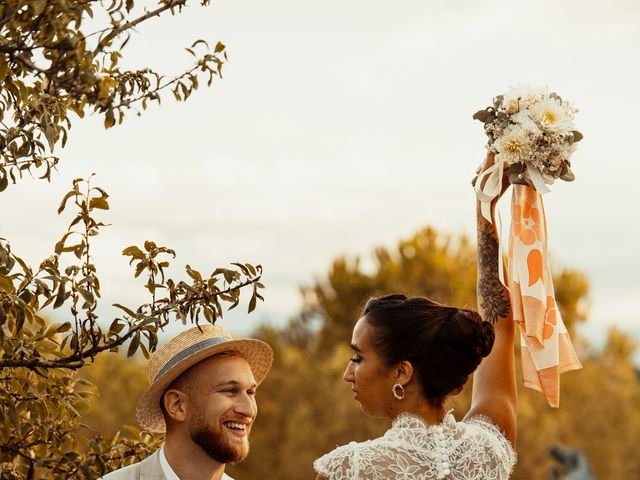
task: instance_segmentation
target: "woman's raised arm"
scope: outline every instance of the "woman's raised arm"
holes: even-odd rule
[[[477,201],[477,233],[478,255],[477,296],[479,312],[483,319],[492,323],[495,330],[495,341],[492,351],[482,362],[475,372],[473,380],[472,403],[466,418],[476,415],[483,415],[489,417],[505,434],[515,448],[516,438],[516,421],[517,399],[514,358],[514,325],[508,290],[499,280],[499,262],[504,260],[499,257],[498,238],[495,219],[495,208],[498,198],[491,203],[492,223],[485,219],[480,210],[480,203]],[[493,165],[493,155],[488,155],[483,170]],[[509,186],[505,181],[502,192]]]

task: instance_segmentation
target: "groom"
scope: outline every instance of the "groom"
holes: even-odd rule
[[[143,461],[108,474],[103,480],[232,480],[224,472],[225,464],[240,462],[249,454],[248,436],[257,413],[255,391],[270,369],[273,361],[273,351],[267,343],[253,339],[234,339],[220,326],[208,325],[190,329],[178,335],[157,351],[149,362],[148,375],[151,384],[139,400],[136,411],[137,422],[148,431],[166,433],[164,446]]]

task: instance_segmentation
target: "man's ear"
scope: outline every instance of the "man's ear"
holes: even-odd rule
[[[402,386],[406,386],[412,380],[414,372],[413,366],[409,361],[403,360],[397,365],[396,370],[396,382],[401,384]]]
[[[174,422],[182,423],[186,420],[187,408],[187,398],[184,392],[176,389],[169,389],[164,392],[162,399],[165,415]]]

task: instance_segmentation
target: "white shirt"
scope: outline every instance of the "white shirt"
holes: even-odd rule
[[[160,450],[159,455],[159,459],[162,471],[167,480],[180,480],[180,479],[170,465],[167,460],[164,452],[164,445]],[[234,480],[227,475],[223,473],[222,480]]]

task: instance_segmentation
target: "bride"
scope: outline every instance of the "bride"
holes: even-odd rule
[[[495,225],[486,221],[477,205],[478,263],[477,289],[479,312],[442,305],[425,298],[396,295],[370,299],[354,328],[352,336],[353,354],[344,375],[364,413],[374,417],[385,417],[392,420],[392,426],[382,437],[360,443],[353,442],[338,448],[313,462],[319,480],[405,480],[452,479],[459,480],[508,479],[515,463],[516,419],[517,399],[514,362],[514,328],[508,292],[498,279],[498,246]],[[460,392],[468,377],[474,372],[471,408],[462,421],[457,422],[445,406],[447,399]],[[483,168],[491,166],[493,158],[489,154]],[[496,198],[490,207],[493,216]]]

